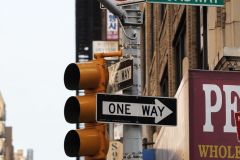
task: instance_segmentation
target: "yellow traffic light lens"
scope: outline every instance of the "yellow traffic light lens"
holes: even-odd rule
[[[77,65],[78,64],[73,63],[71,64],[69,64],[66,69],[64,75],[64,83],[66,88],[70,90],[75,90],[81,88],[79,87],[80,77],[80,71]]]

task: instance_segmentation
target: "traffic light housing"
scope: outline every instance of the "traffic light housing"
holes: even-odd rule
[[[64,83],[66,88],[70,90],[85,90],[85,93],[105,92],[109,77],[105,59],[101,58],[98,58],[98,59],[90,61],[83,63],[73,63],[69,65],[68,66],[65,71],[64,78]]]
[[[65,118],[68,123],[82,123],[80,122],[90,123],[95,122],[95,120],[96,114],[95,116],[96,110],[96,95],[94,94],[89,94],[91,95],[77,96],[73,96],[69,98],[68,99],[65,104],[64,113]]]
[[[72,130],[68,132],[65,138],[64,145],[64,149],[66,154],[70,157],[74,157],[85,156],[89,159],[96,160],[105,160],[108,150],[108,146],[107,125],[104,124],[96,123],[96,94],[99,92],[106,92],[107,83],[109,78],[108,71],[105,60],[101,57],[97,57],[97,59],[83,63],[73,63],[68,66],[65,71],[64,76],[64,83],[67,89],[72,90],[85,90],[85,96],[73,96],[68,99],[65,104],[64,113],[65,118],[67,122],[72,123],[85,123],[85,128],[83,129]]]
[[[88,156],[88,159],[95,160],[105,160],[107,155],[109,142],[107,137],[106,130],[106,125],[102,124],[98,124],[100,125],[90,126],[88,125],[83,129],[72,130],[68,132],[65,138],[64,145],[65,153],[70,157]]]

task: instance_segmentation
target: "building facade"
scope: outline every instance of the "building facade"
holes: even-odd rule
[[[6,106],[3,98],[0,91],[0,160],[33,160],[33,151],[32,149],[28,149],[27,152],[27,157],[24,156],[24,151],[21,149],[14,152],[14,148],[13,144],[12,127],[7,126],[5,125],[6,117]]]
[[[155,127],[143,126],[143,138],[147,138],[149,142],[154,142],[155,146],[148,146],[158,149],[156,159],[190,159],[189,154],[189,128],[190,120],[188,116],[189,108],[189,86],[184,87],[185,76],[192,69],[203,70],[239,71],[240,63],[240,16],[239,11],[240,5],[240,1],[236,0],[225,0],[225,5],[221,7],[192,6],[186,5],[149,4],[145,4],[144,8],[145,16],[145,22],[143,30],[144,37],[142,40],[143,47],[142,51],[143,57],[143,79],[143,94],[149,96],[153,96],[176,97],[179,101],[177,106],[181,113],[178,119],[178,123],[182,128],[169,129],[168,127]],[[186,95],[184,100],[181,96]],[[176,140],[174,136],[178,138]]]
[[[33,157],[34,153],[33,149],[28,149],[27,152],[27,156],[26,160],[33,160]]]
[[[14,160],[14,149],[12,141],[13,137],[12,139],[12,127],[8,127],[4,128],[6,129],[6,139],[5,148],[5,152],[6,160]]]
[[[14,154],[14,160],[25,160],[26,159],[24,155],[24,151],[21,149],[17,150]]]
[[[5,126],[5,103],[3,98],[0,92],[0,159],[4,160],[6,157],[6,134],[5,129],[6,131]]]

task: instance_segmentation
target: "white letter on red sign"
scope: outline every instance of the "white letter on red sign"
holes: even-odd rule
[[[228,132],[235,133],[236,131],[236,127],[232,125],[232,120],[233,116],[232,115],[232,111],[235,112],[237,112],[237,106],[238,106],[237,102],[237,98],[239,98],[240,96],[240,86],[232,85],[225,85],[224,84],[223,89],[225,93],[226,107],[226,122],[224,128],[224,132]],[[238,96],[239,97],[235,96],[233,102],[231,101],[232,97],[232,92],[236,93]]]
[[[203,88],[205,95],[205,123],[203,127],[203,131],[206,132],[213,132],[214,130],[214,128],[212,124],[211,117],[211,115],[214,111],[215,113],[219,111],[220,111],[222,104],[222,96],[220,88],[216,85],[212,84],[203,84]],[[216,101],[215,105],[212,106],[211,103],[211,97],[212,99],[211,93],[214,92],[215,92],[216,96]]]

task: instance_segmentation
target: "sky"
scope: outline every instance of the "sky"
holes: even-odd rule
[[[64,71],[68,64],[75,61],[75,0],[0,0],[0,90],[6,104],[6,126],[13,126],[13,144],[15,149],[24,149],[25,151],[29,148],[34,149],[34,160],[59,160],[74,159],[66,157],[63,146],[65,135],[70,129],[74,129],[75,125],[68,124],[64,118],[64,106],[65,102],[70,95],[75,95],[75,91],[69,91],[65,88],[63,80]]]

